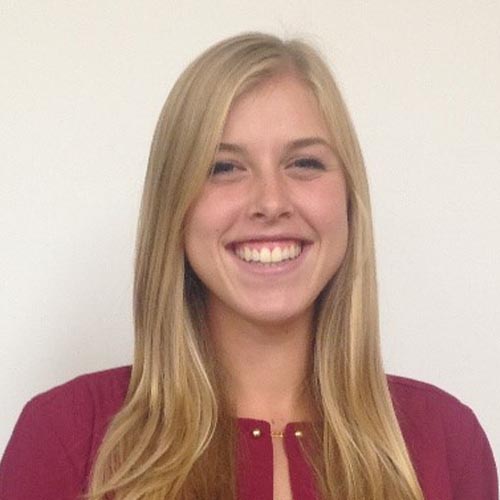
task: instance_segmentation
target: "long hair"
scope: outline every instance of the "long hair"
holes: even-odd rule
[[[266,79],[282,73],[293,73],[313,91],[329,130],[332,143],[340,159],[347,183],[349,234],[346,254],[340,268],[316,300],[311,370],[307,380],[319,418],[316,453],[309,456],[321,498],[342,500],[423,500],[423,496],[393,409],[380,356],[375,261],[369,193],[361,151],[347,109],[327,64],[312,46],[300,40],[283,41],[274,36],[260,33],[247,33],[218,42],[193,61],[177,80],[161,112],[152,143],[138,227],[134,291],[135,353],[130,382],[124,405],[111,422],[94,463],[88,495],[93,499],[191,499],[236,499],[235,449],[236,429],[227,404],[224,381],[208,340],[203,287],[186,260],[183,247],[183,226],[188,209],[198,195],[210,171],[228,112],[234,99]]]

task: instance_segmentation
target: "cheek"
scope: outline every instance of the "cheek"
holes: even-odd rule
[[[187,256],[190,261],[192,256],[205,252],[210,252],[214,245],[219,241],[221,236],[229,225],[234,215],[235,210],[227,200],[213,193],[204,193],[195,203],[188,212],[185,223],[185,247]]]
[[[311,221],[317,230],[324,236],[331,234],[334,239],[347,233],[348,223],[347,196],[344,183],[334,182],[330,184],[326,183],[315,190],[307,200],[307,206],[304,207],[304,211],[309,215]]]

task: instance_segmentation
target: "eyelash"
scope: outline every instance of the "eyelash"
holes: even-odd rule
[[[308,158],[301,158],[293,162],[292,166],[297,166],[320,170],[325,170],[325,167],[323,163],[316,159],[307,157]],[[217,175],[227,173],[229,173],[234,170],[235,166],[232,162],[219,161],[214,164],[211,171],[211,175]],[[223,170],[219,170],[222,166]]]
[[[325,170],[325,168],[324,164],[320,161],[314,158],[310,158],[308,157],[306,158],[302,158],[295,161],[294,160],[294,165],[307,166],[309,166],[309,168],[321,170]]]
[[[220,161],[221,162],[216,162],[212,167],[211,171],[211,175],[215,175],[219,174],[228,173],[234,169],[234,164],[230,162],[226,162]],[[217,169],[221,167],[230,167],[228,168],[223,170],[219,170]]]

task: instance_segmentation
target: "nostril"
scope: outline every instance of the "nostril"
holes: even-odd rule
[[[272,221],[276,220],[280,218],[290,218],[292,214],[292,211],[274,212],[276,211],[260,211],[252,213],[252,217],[256,219],[263,220],[268,220]]]

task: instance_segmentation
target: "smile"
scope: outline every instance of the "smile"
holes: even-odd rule
[[[281,241],[277,242],[265,242],[239,243],[234,245],[234,253],[242,260],[246,262],[256,263],[270,265],[280,263],[284,261],[293,260],[299,257],[302,251],[302,242],[298,241]]]

